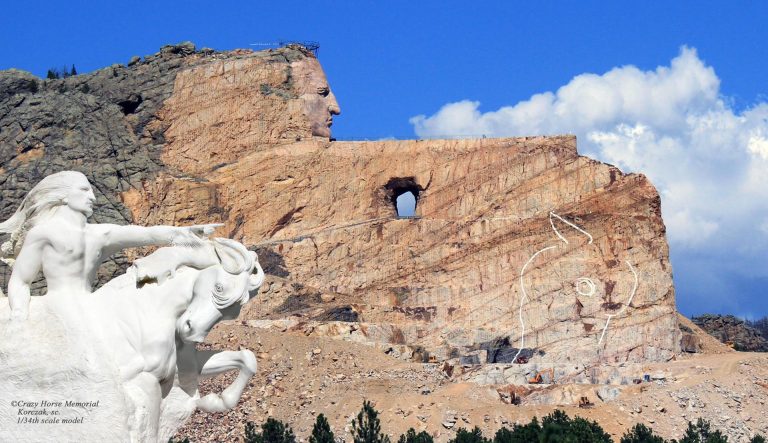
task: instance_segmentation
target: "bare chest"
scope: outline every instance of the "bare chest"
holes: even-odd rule
[[[98,265],[100,257],[100,249],[87,234],[85,230],[73,229],[62,229],[61,235],[51,236],[48,249],[45,253],[45,261],[55,262],[61,265],[67,265],[89,269]]]

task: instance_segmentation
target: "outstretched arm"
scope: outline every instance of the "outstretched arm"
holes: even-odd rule
[[[8,285],[8,291],[9,303],[11,310],[11,320],[24,320],[28,319],[30,298],[30,286],[41,270],[43,248],[47,242],[45,238],[40,236],[33,230],[26,237],[24,243],[18,256],[15,261]]]
[[[223,226],[219,224],[198,225],[185,227],[163,226],[153,226],[147,227],[135,225],[125,225],[103,224],[98,226],[103,231],[104,239],[103,252],[105,257],[126,248],[154,245],[189,244],[199,244],[202,237],[211,234],[216,227]]]

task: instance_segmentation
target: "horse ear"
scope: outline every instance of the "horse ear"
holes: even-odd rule
[[[248,250],[239,243],[231,239],[219,238],[213,240],[214,249],[223,268],[228,272],[232,274],[238,274],[247,270],[251,265],[250,261],[251,257]]]
[[[578,244],[584,242],[591,244],[593,240],[592,236],[585,230],[573,223],[553,212],[549,212],[549,216],[550,224],[555,235],[563,242],[567,244]]]

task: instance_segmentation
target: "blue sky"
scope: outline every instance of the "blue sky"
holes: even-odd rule
[[[750,316],[768,315],[768,208],[764,174],[768,159],[768,83],[767,3],[760,2],[644,2],[643,7],[625,2],[458,2],[447,1],[177,2],[14,2],[4,5],[0,23],[0,69],[19,68],[43,76],[48,68],[74,64],[81,73],[156,52],[161,45],[185,40],[222,50],[282,40],[312,40],[320,42],[319,57],[343,112],[334,120],[333,135],[340,139],[453,135],[458,131],[484,133],[494,136],[529,135],[526,131],[577,133],[581,151],[630,171],[647,173],[662,193],[664,215],[668,225],[679,308],[683,313],[724,312]],[[537,121],[519,121],[522,110],[531,108],[540,113]],[[626,104],[645,96],[652,98],[641,103]]]

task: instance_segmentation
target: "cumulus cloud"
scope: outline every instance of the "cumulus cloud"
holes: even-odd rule
[[[750,233],[764,235],[759,223],[768,213],[765,191],[768,187],[768,104],[761,103],[740,112],[731,108],[720,92],[720,80],[711,66],[706,65],[693,48],[683,47],[669,65],[646,71],[630,66],[617,67],[601,75],[588,73],[579,75],[556,91],[535,94],[527,100],[493,111],[481,112],[479,102],[468,100],[447,104],[431,116],[419,115],[410,119],[419,137],[483,135],[490,137],[572,133],[577,135],[580,152],[619,166],[627,172],[642,172],[649,176],[662,194],[664,214],[672,243],[685,248],[705,248],[738,240],[747,241],[741,228],[751,225]]]
[[[484,136],[493,137],[570,133],[577,135],[579,151],[583,154],[614,164],[627,172],[641,172],[650,177],[662,196],[662,210],[673,250],[713,257],[724,257],[722,266],[739,267],[768,262],[768,140],[768,103],[758,103],[746,109],[736,111],[720,91],[720,80],[712,67],[707,65],[693,48],[683,47],[669,65],[646,71],[630,66],[617,67],[603,74],[580,74],[556,91],[538,93],[516,104],[485,112],[481,111],[479,102],[468,100],[446,104],[432,116],[419,115],[409,119],[417,135],[423,138],[439,136]],[[768,268],[761,266],[762,277],[768,276]]]

